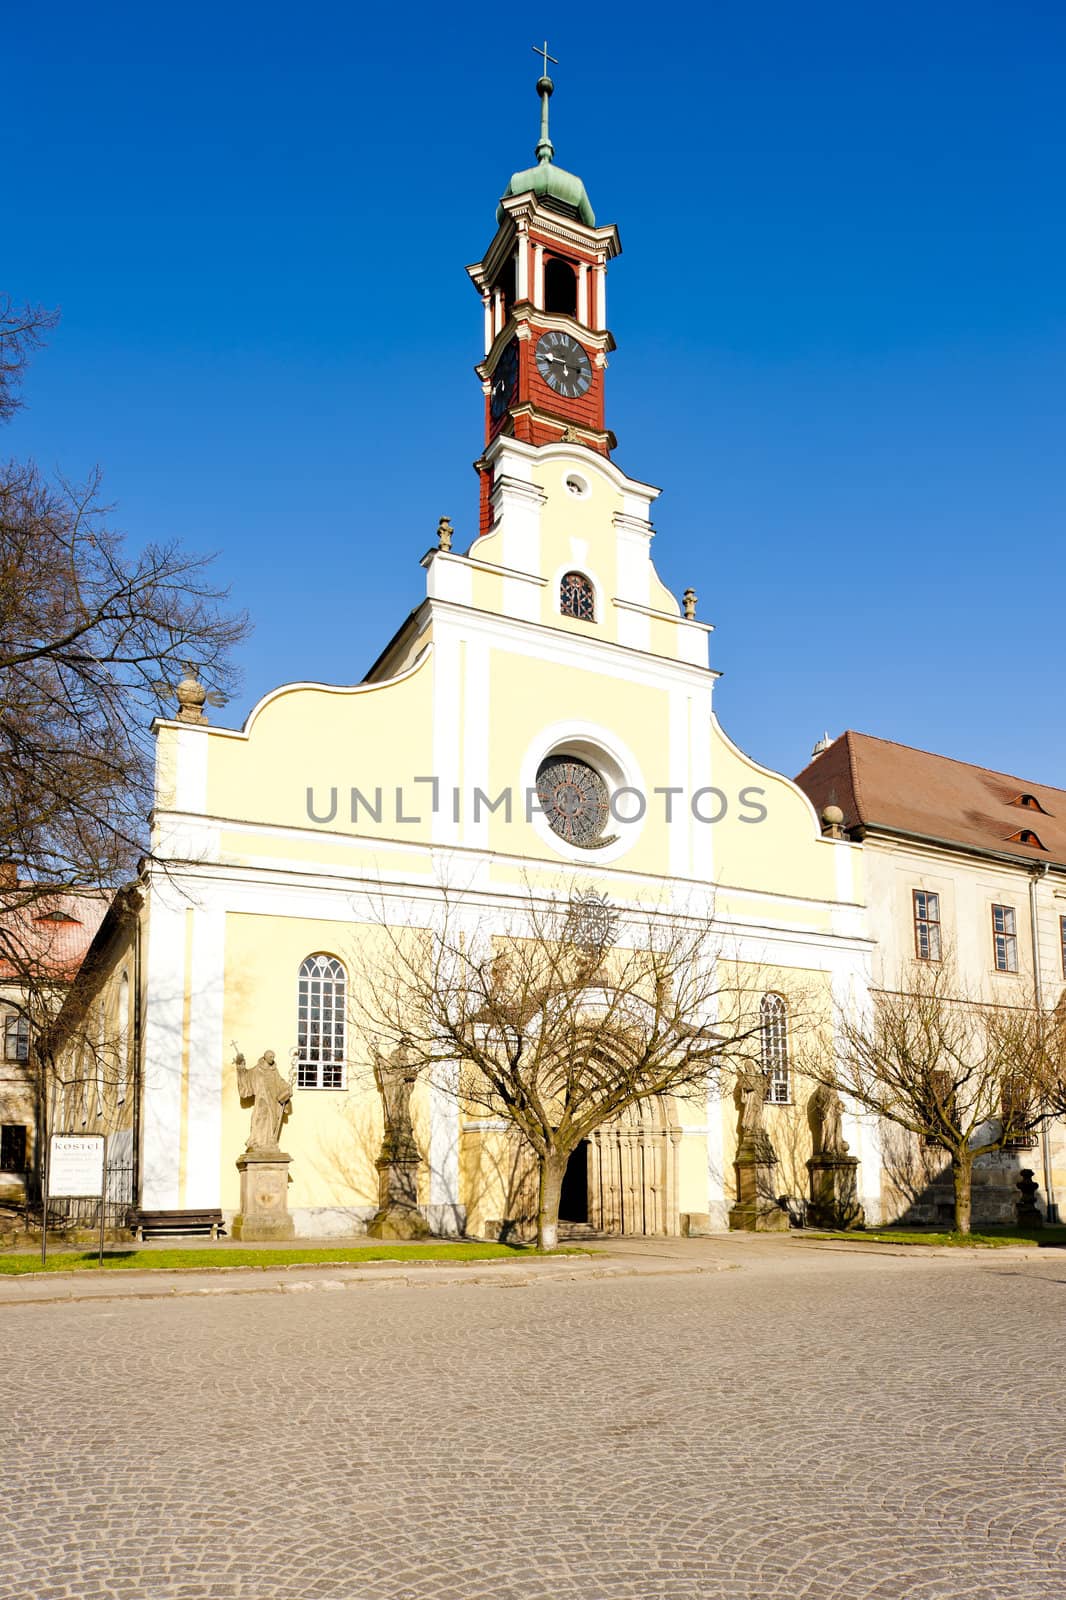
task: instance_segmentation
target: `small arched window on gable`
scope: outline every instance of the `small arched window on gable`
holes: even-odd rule
[[[300,1088],[340,1089],[344,1087],[346,1048],[346,976],[344,967],[337,958],[320,952],[305,959],[299,968],[298,999],[297,1082]]]
[[[787,1003],[781,995],[769,993],[763,996],[760,1007],[760,1047],[761,1065],[765,1080],[765,1101],[772,1104],[789,1104],[791,1099],[790,1092]]]
[[[563,576],[560,583],[560,610],[563,615],[572,617],[589,622],[595,622],[595,594],[593,585],[590,579],[580,572],[570,571]]]

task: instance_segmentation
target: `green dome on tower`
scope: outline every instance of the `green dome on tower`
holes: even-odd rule
[[[589,227],[595,227],[595,215],[582,180],[577,176],[555,165],[552,159],[554,152],[548,129],[548,102],[554,88],[553,80],[545,74],[538,82],[537,91],[541,98],[541,135],[536,150],[538,165],[512,175],[502,199],[530,192],[535,194],[550,208],[576,218]],[[506,214],[501,203],[497,210],[497,220],[502,222]]]

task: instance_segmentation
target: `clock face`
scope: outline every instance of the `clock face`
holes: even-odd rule
[[[574,757],[556,756],[543,761],[537,775],[537,794],[538,802],[551,828],[562,838],[572,844],[588,848],[604,843],[603,835],[609,815],[609,796],[605,782],[590,764]]]
[[[585,394],[591,386],[593,374],[590,358],[584,348],[568,334],[550,330],[542,335],[536,346],[536,364],[541,377],[556,393],[565,398],[576,398]]]
[[[498,361],[492,380],[490,408],[492,417],[497,420],[503,416],[513,396],[518,374],[518,356],[516,344],[512,341],[503,351]]]

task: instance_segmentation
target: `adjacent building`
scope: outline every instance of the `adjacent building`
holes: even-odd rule
[[[1066,990],[1066,792],[1043,784],[849,730],[817,752],[796,780],[823,817],[828,807],[838,807],[842,817],[832,823],[863,847],[868,923],[875,945],[874,983],[899,987],[912,963],[951,963],[965,992],[991,1003],[1034,1002],[1043,1010],[1057,1006]],[[1029,1147],[982,1157],[974,1198],[976,1219],[1011,1220],[1017,1196],[1014,1185],[1020,1165],[1034,1166],[1052,1208],[1066,1185],[1066,1135],[1057,1123]],[[911,1215],[932,1220],[949,1204],[946,1190],[934,1183],[927,1194],[900,1197]]]

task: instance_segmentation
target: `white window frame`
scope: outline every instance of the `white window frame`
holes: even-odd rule
[[[760,1004],[760,1059],[765,1082],[764,1102],[774,1105],[788,1105],[792,1103],[789,1057],[787,1000],[781,995],[776,993],[763,994]]]
[[[993,903],[991,908],[993,931],[993,957],[995,970],[1002,973],[1015,974],[1019,972],[1016,908],[1003,904]]]
[[[940,897],[938,892],[914,888],[912,893],[915,951],[917,959],[938,964],[942,959],[942,929],[940,911]],[[923,949],[923,936],[925,945]]]
[[[347,1054],[347,973],[343,963],[329,952],[317,952],[305,958],[299,967],[296,1076],[298,1089],[343,1091],[347,1086],[346,1062]],[[329,1043],[323,1043],[322,1026],[329,1022]]]

